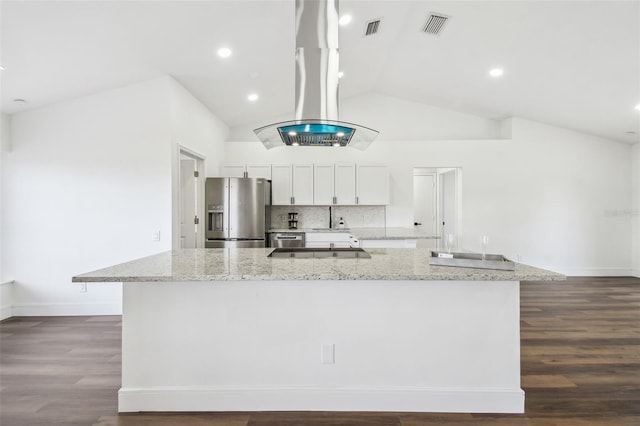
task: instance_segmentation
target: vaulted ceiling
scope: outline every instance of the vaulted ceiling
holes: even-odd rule
[[[345,0],[340,2],[340,15],[351,14],[354,20],[340,29],[340,64],[345,76],[340,80],[340,97],[344,98],[375,92],[483,117],[499,119],[515,115],[629,143],[640,142],[640,75],[640,1],[453,1]],[[294,0],[234,1],[1,1],[0,6],[1,20],[0,83],[1,111],[10,114],[169,74],[231,127],[262,121],[268,123],[271,117],[294,113]],[[450,16],[440,35],[425,34],[422,29],[430,11]],[[366,23],[380,18],[378,34],[364,36]],[[222,60],[215,52],[224,45],[233,50],[231,57]],[[504,76],[494,79],[487,74],[494,66],[504,68]],[[248,102],[247,94],[254,92],[260,96],[256,102]]]

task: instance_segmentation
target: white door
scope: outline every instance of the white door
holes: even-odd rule
[[[413,191],[414,203],[414,224],[426,233],[433,236],[437,236],[436,217],[436,179],[435,174],[423,174],[421,175],[414,175],[413,179],[414,185]]]
[[[180,159],[180,248],[195,248],[197,239],[197,227],[195,221],[197,214],[197,197],[196,172],[197,168],[195,159],[187,158]]]

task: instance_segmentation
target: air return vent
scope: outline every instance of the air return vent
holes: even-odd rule
[[[435,35],[440,35],[445,26],[451,17],[443,14],[430,12],[428,16],[426,21],[422,29],[424,33]]]
[[[376,34],[379,30],[380,25],[381,21],[380,19],[376,19],[378,20],[373,20],[368,22],[366,25],[365,32],[365,36],[368,36]]]

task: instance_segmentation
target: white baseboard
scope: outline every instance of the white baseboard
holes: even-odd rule
[[[0,302],[3,306],[0,306],[0,320],[4,320],[13,316],[13,287],[14,281],[10,280],[11,281],[0,282]]]
[[[36,304],[14,305],[12,311],[12,316],[82,316],[105,315],[122,315],[122,303],[78,303],[76,304]]]
[[[4,306],[0,307],[0,321],[11,317],[13,316],[13,307],[9,305],[10,306]]]
[[[632,275],[632,270],[625,268],[579,268],[575,269],[564,269],[559,272],[567,276],[586,277],[604,277],[608,276],[615,277],[627,277]]]
[[[407,387],[335,388],[286,387],[278,388],[228,387],[204,388],[182,387],[160,388],[141,388],[120,389],[118,395],[120,412],[157,411],[381,411],[408,412],[455,412],[478,413],[524,413],[524,391],[518,388],[508,389],[479,389],[469,388],[447,389]]]

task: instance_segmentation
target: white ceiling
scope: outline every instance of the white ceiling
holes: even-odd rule
[[[345,76],[340,83],[340,98],[375,92],[489,118],[503,118],[513,115],[570,128],[628,143],[640,142],[640,112],[633,108],[640,103],[640,1],[447,1],[341,0],[340,13],[353,15],[353,22],[340,30],[340,60]],[[10,114],[165,75],[171,75],[231,127],[258,122],[270,123],[270,118],[289,113],[293,119],[294,95],[294,0],[232,1],[1,1],[1,22],[1,111]],[[420,33],[429,11],[444,13],[452,17],[440,37]],[[378,35],[363,37],[366,21],[383,18]],[[227,61],[217,57],[216,50],[226,44],[235,52]],[[503,66],[506,74],[498,80],[488,77],[489,68]],[[247,94],[256,91],[261,97],[256,103],[247,102]],[[13,102],[15,98],[27,99],[26,105]]]

